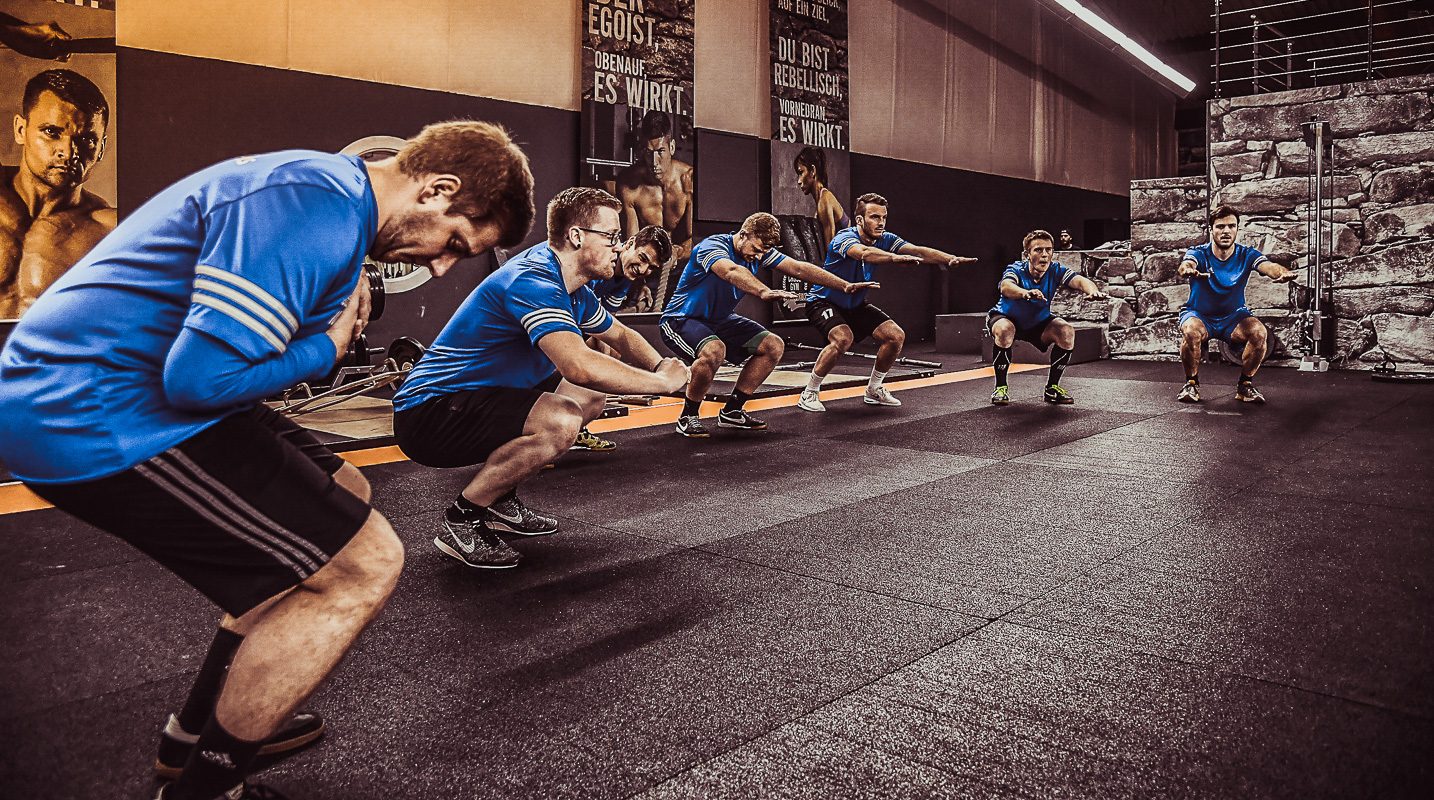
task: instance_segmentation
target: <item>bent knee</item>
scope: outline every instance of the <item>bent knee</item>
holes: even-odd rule
[[[301,584],[305,589],[319,592],[342,591],[366,596],[379,603],[391,593],[403,568],[405,556],[403,544],[387,520],[378,511],[371,511],[363,527],[325,566]]]
[[[834,331],[829,334],[829,340],[832,345],[843,350],[850,348],[854,341],[854,336],[849,331]]]
[[[783,342],[780,337],[773,335],[768,335],[763,337],[756,352],[760,355],[775,358],[780,358],[784,353],[785,347]]]

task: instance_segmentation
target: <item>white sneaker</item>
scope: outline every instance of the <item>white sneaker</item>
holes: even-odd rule
[[[901,401],[894,397],[886,387],[880,386],[873,390],[868,389],[865,393],[863,399],[864,403],[872,405],[891,406],[895,407],[902,405]]]
[[[804,410],[812,412],[822,412],[826,410],[819,398],[819,392],[808,389],[802,391],[798,404],[798,407]]]

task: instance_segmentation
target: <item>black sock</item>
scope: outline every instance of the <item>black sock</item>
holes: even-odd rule
[[[993,365],[995,370],[996,386],[998,387],[1007,385],[1007,381],[1008,371],[1012,361],[1011,347],[996,347],[994,350]]]
[[[734,390],[723,409],[724,412],[728,412],[741,410],[745,403],[751,398],[750,394]]]
[[[700,407],[702,400],[685,399],[682,416],[687,417],[699,415]]]
[[[182,773],[166,796],[167,800],[213,800],[244,781],[262,745],[260,741],[251,742],[238,739],[222,728],[215,717],[211,716],[205,725],[186,763]]]
[[[1253,376],[1242,373],[1239,379],[1239,383],[1252,383],[1253,379]]]
[[[1199,382],[1198,375],[1187,375],[1187,382],[1197,384],[1198,386]]]
[[[1058,346],[1054,346],[1050,363],[1048,382],[1047,386],[1053,386],[1058,385],[1063,374],[1064,370],[1069,363],[1072,355],[1072,350],[1063,349]]]
[[[445,517],[451,522],[470,522],[480,518],[484,507],[470,501],[461,495],[445,510]]]
[[[202,730],[212,714],[226,677],[229,665],[243,640],[242,635],[221,627],[217,632],[187,699],[177,718],[180,726],[186,733],[196,734]]]

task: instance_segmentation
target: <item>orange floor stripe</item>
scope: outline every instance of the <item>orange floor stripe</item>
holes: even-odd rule
[[[671,399],[651,407],[631,406],[627,416],[595,421],[588,427],[594,434],[676,423],[682,408],[682,401]],[[886,385],[894,391],[935,386],[994,376],[993,368],[986,367],[936,375],[925,378],[892,381]],[[0,485],[0,515],[52,507],[21,484]],[[340,452],[340,457],[360,467],[407,460],[397,446]],[[791,394],[751,401],[747,407],[754,411],[795,406],[800,394]],[[854,398],[865,392],[864,385],[820,392],[821,400],[828,401]],[[708,401],[702,405],[701,414],[714,416],[722,407],[721,403]],[[1045,365],[1012,364],[1010,373],[1016,373],[1046,368]]]

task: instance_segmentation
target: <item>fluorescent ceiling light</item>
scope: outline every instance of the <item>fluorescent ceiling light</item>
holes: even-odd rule
[[[1195,82],[1175,70],[1160,60],[1139,44],[1075,0],[1047,0],[1063,8],[1072,15],[1077,17],[1129,53],[1152,70],[1188,95],[1195,87]]]

